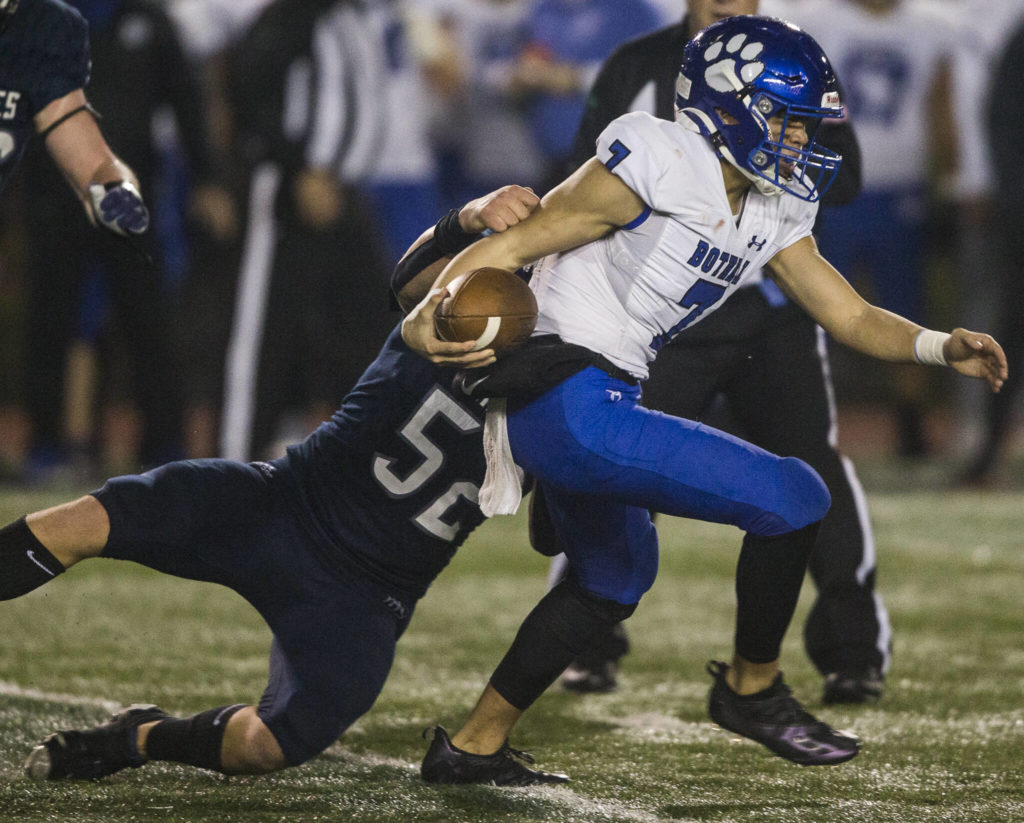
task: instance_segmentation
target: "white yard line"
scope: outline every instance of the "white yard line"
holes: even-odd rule
[[[79,706],[92,707],[113,712],[121,708],[123,704],[100,698],[86,697],[54,692],[49,692],[34,688],[24,687],[9,681],[0,681],[0,696],[16,697],[20,698]]]

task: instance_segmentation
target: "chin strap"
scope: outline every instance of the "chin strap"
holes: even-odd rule
[[[697,108],[688,107],[677,109],[676,122],[688,130],[702,135],[709,139],[718,156],[730,164],[753,183],[758,192],[765,196],[773,197],[783,194],[785,190],[761,176],[738,163],[726,144],[717,126],[708,114]]]

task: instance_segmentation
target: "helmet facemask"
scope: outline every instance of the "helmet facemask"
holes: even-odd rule
[[[815,139],[823,118],[820,110],[788,105],[775,99],[768,93],[759,93],[752,98],[749,106],[752,116],[761,122],[763,129],[763,141],[748,154],[744,168],[736,166],[746,173],[753,172],[755,185],[762,191],[765,185],[776,191],[784,191],[811,202],[817,201],[832,182],[842,160],[840,155],[816,143]],[[804,125],[808,142],[801,148],[785,144],[784,139],[791,120],[800,120]],[[781,114],[782,120],[778,135],[774,134],[768,121]]]

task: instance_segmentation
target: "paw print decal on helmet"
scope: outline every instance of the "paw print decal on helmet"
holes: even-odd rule
[[[738,33],[725,42],[718,40],[709,46],[704,53],[704,59],[708,64],[704,76],[708,86],[718,92],[738,91],[756,80],[766,69],[765,63],[755,59],[763,54],[764,44],[760,42],[747,42],[748,36],[744,33]],[[742,62],[737,73],[737,57]]]
[[[720,158],[734,166],[766,196],[787,192],[807,201],[817,201],[834,178],[842,157],[813,142],[817,127],[823,119],[843,117],[836,78],[827,57],[812,38],[796,26],[778,19],[749,15],[729,18],[710,25],[686,45],[676,93],[677,122],[707,137]],[[768,120],[781,117],[773,136]],[[807,135],[805,142],[797,129],[802,127]]]

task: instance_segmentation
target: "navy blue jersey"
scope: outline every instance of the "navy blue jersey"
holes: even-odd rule
[[[85,85],[88,81],[90,66],[87,23],[78,12],[58,0],[23,0],[14,15],[0,31],[0,192],[10,177],[34,131],[33,118],[50,103]]]
[[[347,570],[356,570],[413,600],[421,596],[471,530],[485,519],[476,504],[485,471],[482,437],[484,411],[478,401],[456,394],[451,387],[454,370],[438,368],[406,347],[397,328],[336,413],[301,443],[289,449],[286,462],[294,477],[321,543],[330,547],[328,561]]]

